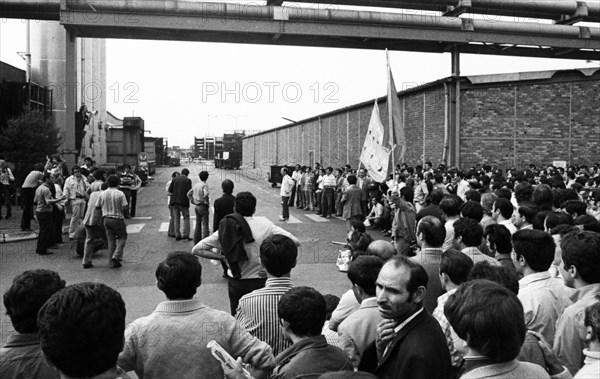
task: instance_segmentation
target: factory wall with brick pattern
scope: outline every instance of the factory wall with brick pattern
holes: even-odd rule
[[[459,134],[460,166],[464,168],[480,164],[492,164],[503,168],[524,166],[531,163],[546,164],[556,160],[564,160],[571,164],[587,164],[600,161],[600,70],[590,77],[559,71],[551,78],[546,79],[472,84],[465,77],[461,86],[461,108]],[[243,163],[246,168],[261,166],[264,172],[271,165],[320,163],[325,166],[340,167],[348,163],[357,168],[372,111],[374,100],[245,138],[243,142]],[[402,120],[404,124],[407,143],[405,162],[413,166],[429,160],[436,166],[444,160],[446,95],[444,85],[440,81],[435,83],[399,93]],[[383,125],[388,126],[387,100],[380,98],[378,104]],[[448,143],[456,137],[451,127],[452,120],[448,120]]]

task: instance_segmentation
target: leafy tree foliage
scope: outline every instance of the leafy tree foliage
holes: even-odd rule
[[[12,163],[15,167],[14,172],[16,185],[20,185],[26,176],[33,168],[36,163],[45,163],[47,156],[56,154],[61,143],[60,131],[51,121],[46,119],[41,111],[26,109],[21,115],[16,118],[8,120],[7,125],[4,129],[0,130],[0,150],[6,161]]]

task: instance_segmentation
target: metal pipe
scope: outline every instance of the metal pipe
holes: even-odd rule
[[[543,18],[557,20],[562,16],[574,14],[578,9],[578,0],[549,0],[543,1],[537,0],[471,0],[471,6],[467,9],[468,13],[504,16],[512,16],[522,18]],[[137,2],[125,0],[97,1],[77,0],[70,0],[66,2],[68,9],[111,9],[115,11],[120,11],[128,9],[143,11],[154,11],[173,13],[186,13],[195,12],[198,8],[213,9],[219,12],[225,6],[236,4],[162,0],[148,0]],[[305,0],[297,0],[293,3],[321,4],[325,8],[336,12],[341,11],[334,6],[345,5],[367,7],[383,7],[409,10],[446,12],[449,7],[457,7],[460,0],[327,0],[326,5],[323,1]],[[44,20],[59,20],[59,16],[61,0],[47,0],[42,2],[38,0],[2,0],[0,7],[2,18],[28,18]],[[592,20],[600,18],[600,2],[594,1],[580,1],[588,9],[588,16],[582,20]],[[272,14],[273,7],[258,6],[260,12]],[[250,9],[250,5],[239,5]],[[291,8],[288,2],[285,8]]]
[[[26,51],[25,55],[26,65],[26,81],[28,84],[31,80],[31,39],[30,20],[27,20],[26,27]]]
[[[446,81],[443,82],[444,92],[444,140],[443,149],[442,162],[448,167],[447,157],[449,145],[448,136],[449,138],[449,131],[448,129],[449,125],[448,121],[449,109],[449,90],[448,85]]]

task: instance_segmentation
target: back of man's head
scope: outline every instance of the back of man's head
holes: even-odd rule
[[[480,245],[482,241],[483,234],[483,230],[481,225],[476,221],[470,218],[461,218],[453,223],[455,238],[462,237],[461,241],[468,247],[476,247]]]
[[[444,212],[445,215],[449,217],[455,217],[459,215],[460,211],[460,204],[455,197],[450,196],[446,196],[440,203],[440,208],[442,212]]]
[[[539,230],[529,229],[524,229],[518,231],[512,235],[512,243],[516,256],[517,262],[523,257],[527,265],[534,271],[538,272],[547,271],[550,267],[553,261],[556,247],[554,240],[550,234]]]
[[[330,320],[331,317],[333,312],[337,307],[341,299],[337,296],[332,294],[325,294],[324,298],[326,302],[326,320]]]
[[[444,194],[442,190],[436,189],[429,194],[429,199],[430,197],[431,204],[438,205],[439,205],[444,196]]]
[[[568,200],[562,204],[561,203],[561,208],[562,208],[569,214],[575,217],[585,214],[586,214],[587,204],[584,202],[577,200]],[[574,216],[575,213],[578,216]]]
[[[4,293],[3,300],[6,309],[6,313],[10,318],[13,326],[16,331],[20,333],[33,333],[37,331],[37,316],[40,309],[49,298],[55,293],[65,287],[65,283],[56,272],[44,269],[35,269],[37,270],[26,271],[14,278],[11,287]]]
[[[417,234],[420,234],[420,238],[426,243],[428,247],[440,247],[442,246],[446,236],[446,231],[444,225],[440,219],[434,216],[424,216],[419,222],[417,226]]]
[[[460,209],[462,217],[467,217],[473,219],[479,223],[483,218],[484,213],[483,208],[480,203],[475,201],[469,200],[461,205]]]
[[[501,285],[508,289],[516,295],[518,295],[519,289],[519,283],[516,271],[503,265],[492,265],[485,260],[474,265],[469,274],[469,281],[480,279],[490,280],[491,281]]]
[[[265,239],[260,246],[260,257],[262,265],[264,266],[268,273],[276,277],[281,277],[289,273],[295,267],[297,259],[297,246],[289,237],[281,235],[274,235]]]
[[[185,169],[182,169],[181,174],[182,175],[187,177],[189,174],[189,170],[187,168],[183,168]]]
[[[551,212],[547,213],[545,218],[544,225],[547,230],[550,230],[556,226],[563,224],[570,225],[574,225],[573,217],[569,214],[562,212],[555,211],[557,212]]]
[[[326,303],[324,297],[317,291],[314,288],[301,286],[302,287],[295,287],[286,292],[280,299],[278,303],[277,310],[279,318],[288,323],[289,330],[295,335],[301,337],[310,337],[320,335],[326,318]]]
[[[251,192],[240,192],[235,196],[234,203],[234,208],[235,212],[241,214],[242,216],[249,217],[253,215],[256,209],[257,200]]]
[[[221,186],[224,193],[228,194],[232,194],[234,187],[234,183],[230,179],[226,179],[222,182]]]
[[[176,300],[191,299],[196,293],[197,289],[201,283],[202,267],[196,256],[186,252],[177,251],[169,253],[166,259],[159,264],[155,272],[158,288],[165,293],[166,297],[170,300]]]
[[[491,224],[486,226],[484,233],[485,237],[489,243],[491,249],[499,254],[510,254],[512,251],[511,235],[510,232],[506,226],[498,224]]]
[[[446,274],[454,285],[460,285],[468,280],[468,276],[474,264],[471,258],[459,251],[453,249],[449,249],[442,253],[439,271],[440,274]]]
[[[373,255],[378,257],[384,262],[385,262],[394,256],[397,252],[394,246],[391,242],[383,240],[376,240],[371,242],[368,246],[366,250],[366,255]]]
[[[497,363],[509,362],[518,356],[525,337],[526,330],[523,307],[516,295],[504,287],[488,280],[476,280],[462,284],[446,303],[444,312],[448,320],[460,338],[468,341],[469,346],[492,362]]]
[[[575,267],[579,276],[584,283],[591,284],[600,283],[600,275],[597,274],[600,272],[600,233],[588,231],[577,231],[566,234],[562,238],[561,243],[563,267],[567,272],[571,266]]]
[[[512,204],[509,199],[501,197],[494,203],[494,211],[498,211],[499,210],[501,216],[505,219],[510,219],[513,213],[514,208]]]
[[[358,257],[350,263],[348,270],[348,277],[352,284],[361,288],[367,296],[374,297],[376,294],[376,280],[383,264],[382,260],[375,256],[368,256],[364,255]]]
[[[108,186],[108,187],[115,188],[120,184],[120,179],[115,175],[109,175],[106,182]]]
[[[206,181],[208,179],[209,175],[210,174],[206,171],[201,171],[199,174],[199,179],[202,181]]]
[[[88,282],[69,286],[53,295],[40,310],[38,317],[38,322],[41,348],[49,363],[67,376],[73,378],[85,378],[94,377],[116,367],[117,359],[123,347],[126,314],[125,305],[119,293],[105,284]]]

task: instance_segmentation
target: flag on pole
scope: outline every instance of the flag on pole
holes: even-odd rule
[[[384,140],[385,129],[381,121],[378,105],[375,101],[364,144],[361,153],[360,160],[365,167],[371,177],[374,181],[382,183],[386,181],[388,173],[389,161],[391,149],[387,145],[387,141]]]
[[[386,51],[388,82],[388,91],[387,95],[388,115],[389,130],[387,131],[386,136],[388,137],[389,145],[393,153],[391,158],[392,168],[391,172],[394,172],[396,164],[404,162],[406,147],[406,140],[402,118],[400,102],[398,96],[391,69],[388,52]]]

